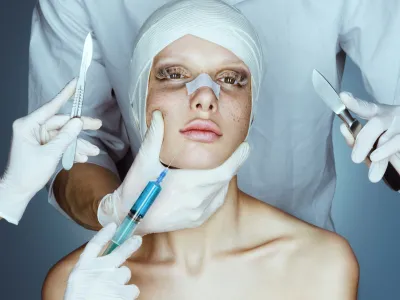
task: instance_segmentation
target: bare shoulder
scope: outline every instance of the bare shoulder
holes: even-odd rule
[[[298,275],[292,279],[298,283],[298,292],[303,293],[305,298],[310,299],[338,299],[345,300],[356,299],[357,295],[359,272],[359,266],[355,255],[350,245],[346,239],[334,233],[309,225],[309,228],[303,227],[297,234],[293,236],[293,240],[296,246],[290,257],[288,266],[293,274]],[[304,291],[304,287],[311,283],[314,288]]]
[[[248,227],[246,233],[251,232],[252,242],[256,237],[256,242],[260,244],[261,254],[267,265],[261,264],[267,273],[274,269],[274,275],[281,274],[285,283],[291,286],[289,298],[296,299],[304,299],[345,300],[356,299],[359,271],[358,263],[350,245],[346,239],[335,233],[317,227],[296,218],[280,210],[247,195],[241,195],[246,203],[242,210],[246,212],[243,217]]]
[[[298,239],[298,253],[302,255],[295,256],[299,259],[305,258],[309,262],[313,262],[314,265],[323,266],[330,273],[341,272],[358,271],[358,265],[357,260],[351,247],[347,240],[343,237],[335,233],[311,226],[307,229],[303,228],[303,232],[299,232],[298,236],[294,236],[294,239]]]
[[[42,289],[42,300],[60,300],[64,299],[64,296],[68,279],[68,278],[79,258],[79,257],[83,250],[85,245],[84,245],[63,258],[59,261],[51,268],[46,277]]]

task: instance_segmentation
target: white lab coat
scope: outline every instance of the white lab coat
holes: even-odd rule
[[[285,0],[225,0],[236,5],[248,18],[256,28],[263,44],[264,55],[267,63],[265,78],[260,90],[259,102],[249,140],[252,150],[251,155],[239,173],[239,185],[241,189],[253,196],[313,224],[329,229],[333,229],[330,214],[336,181],[331,132],[333,114],[314,92],[311,80],[311,74],[314,67],[323,73],[335,88],[339,91],[345,57],[343,49],[361,69],[367,90],[379,103],[400,104],[400,0],[305,0],[301,1]],[[134,38],[141,25],[152,12],[170,0],[40,0],[33,14],[32,33],[30,48],[29,97],[29,112],[52,98],[69,80],[78,75],[84,39],[90,30],[95,33],[93,61],[87,76],[86,94],[82,114],[103,119],[103,127],[96,133],[82,133],[83,137],[100,147],[102,151],[98,157],[90,157],[88,161],[107,168],[117,173],[115,162],[124,157],[130,146],[134,155],[141,143],[134,129],[128,97],[129,78],[128,69]],[[61,210],[53,198],[50,180],[49,201]],[[64,108],[63,113],[70,113],[71,103]]]

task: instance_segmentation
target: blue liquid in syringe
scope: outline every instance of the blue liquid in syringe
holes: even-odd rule
[[[160,184],[166,175],[168,170],[169,169],[164,169],[156,181],[150,181],[140,195],[137,200],[132,207],[120,226],[118,227],[116,232],[112,239],[112,241],[103,254],[106,255],[112,252],[116,248],[132,236],[137,226],[144,217],[151,206],[159,194],[162,189]]]

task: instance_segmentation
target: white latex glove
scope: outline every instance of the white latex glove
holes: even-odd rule
[[[27,116],[14,121],[10,155],[7,169],[0,183],[0,216],[14,224],[18,224],[30,200],[37,192],[43,188],[54,172],[63,153],[71,142],[77,137],[81,130],[98,130],[101,126],[101,120],[86,117],[72,119],[67,115],[55,115],[74,93],[76,85],[75,78],[52,100]],[[99,148],[86,141],[78,139],[75,161],[80,162],[85,162],[88,156],[93,156],[99,154]]]
[[[137,286],[133,285],[126,285],[129,281],[131,277],[131,272],[129,268],[125,266],[119,267],[141,246],[142,240],[140,236],[134,236],[127,240],[110,254],[102,257],[98,257],[101,253],[114,234],[117,227],[115,223],[111,223],[96,234],[83,251],[78,262],[70,274],[67,284],[64,300],[129,300],[136,299],[139,294],[139,290]]]
[[[352,160],[356,163],[360,163],[364,161],[371,150],[375,142],[379,139],[376,150],[371,153],[371,163],[368,176],[370,181],[375,183],[381,180],[387,168],[389,160],[398,173],[400,170],[400,115],[400,106],[379,104],[369,102],[355,98],[352,94],[345,92],[341,92],[339,96],[347,108],[359,116],[360,118],[368,120],[366,124],[361,130],[355,140],[345,124],[341,124],[340,129],[342,134],[345,138],[346,142],[350,147],[354,147],[352,153]]]
[[[145,217],[138,227],[136,233],[142,235],[159,232],[163,232],[196,227],[204,223],[224,202],[230,180],[237,174],[239,168],[248,157],[249,149],[248,143],[244,142],[236,150],[231,157],[220,166],[210,170],[188,170],[170,169],[162,184],[162,190]],[[124,218],[138,197],[149,181],[154,181],[165,167],[159,161],[164,132],[164,124],[161,112],[155,111],[152,116],[152,122],[141,147],[121,186],[113,193],[105,196],[100,203],[98,211],[98,220],[103,226],[111,222],[120,223]]]

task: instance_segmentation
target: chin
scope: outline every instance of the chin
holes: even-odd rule
[[[176,168],[183,169],[212,169],[217,167],[222,164],[224,160],[214,154],[218,151],[212,151],[212,149],[204,149],[200,147],[197,149],[193,149],[190,147],[192,149],[183,149],[181,153],[175,158],[171,166]],[[173,158],[171,155],[165,155],[164,156],[162,152],[160,157],[162,162],[167,165],[170,163]]]

